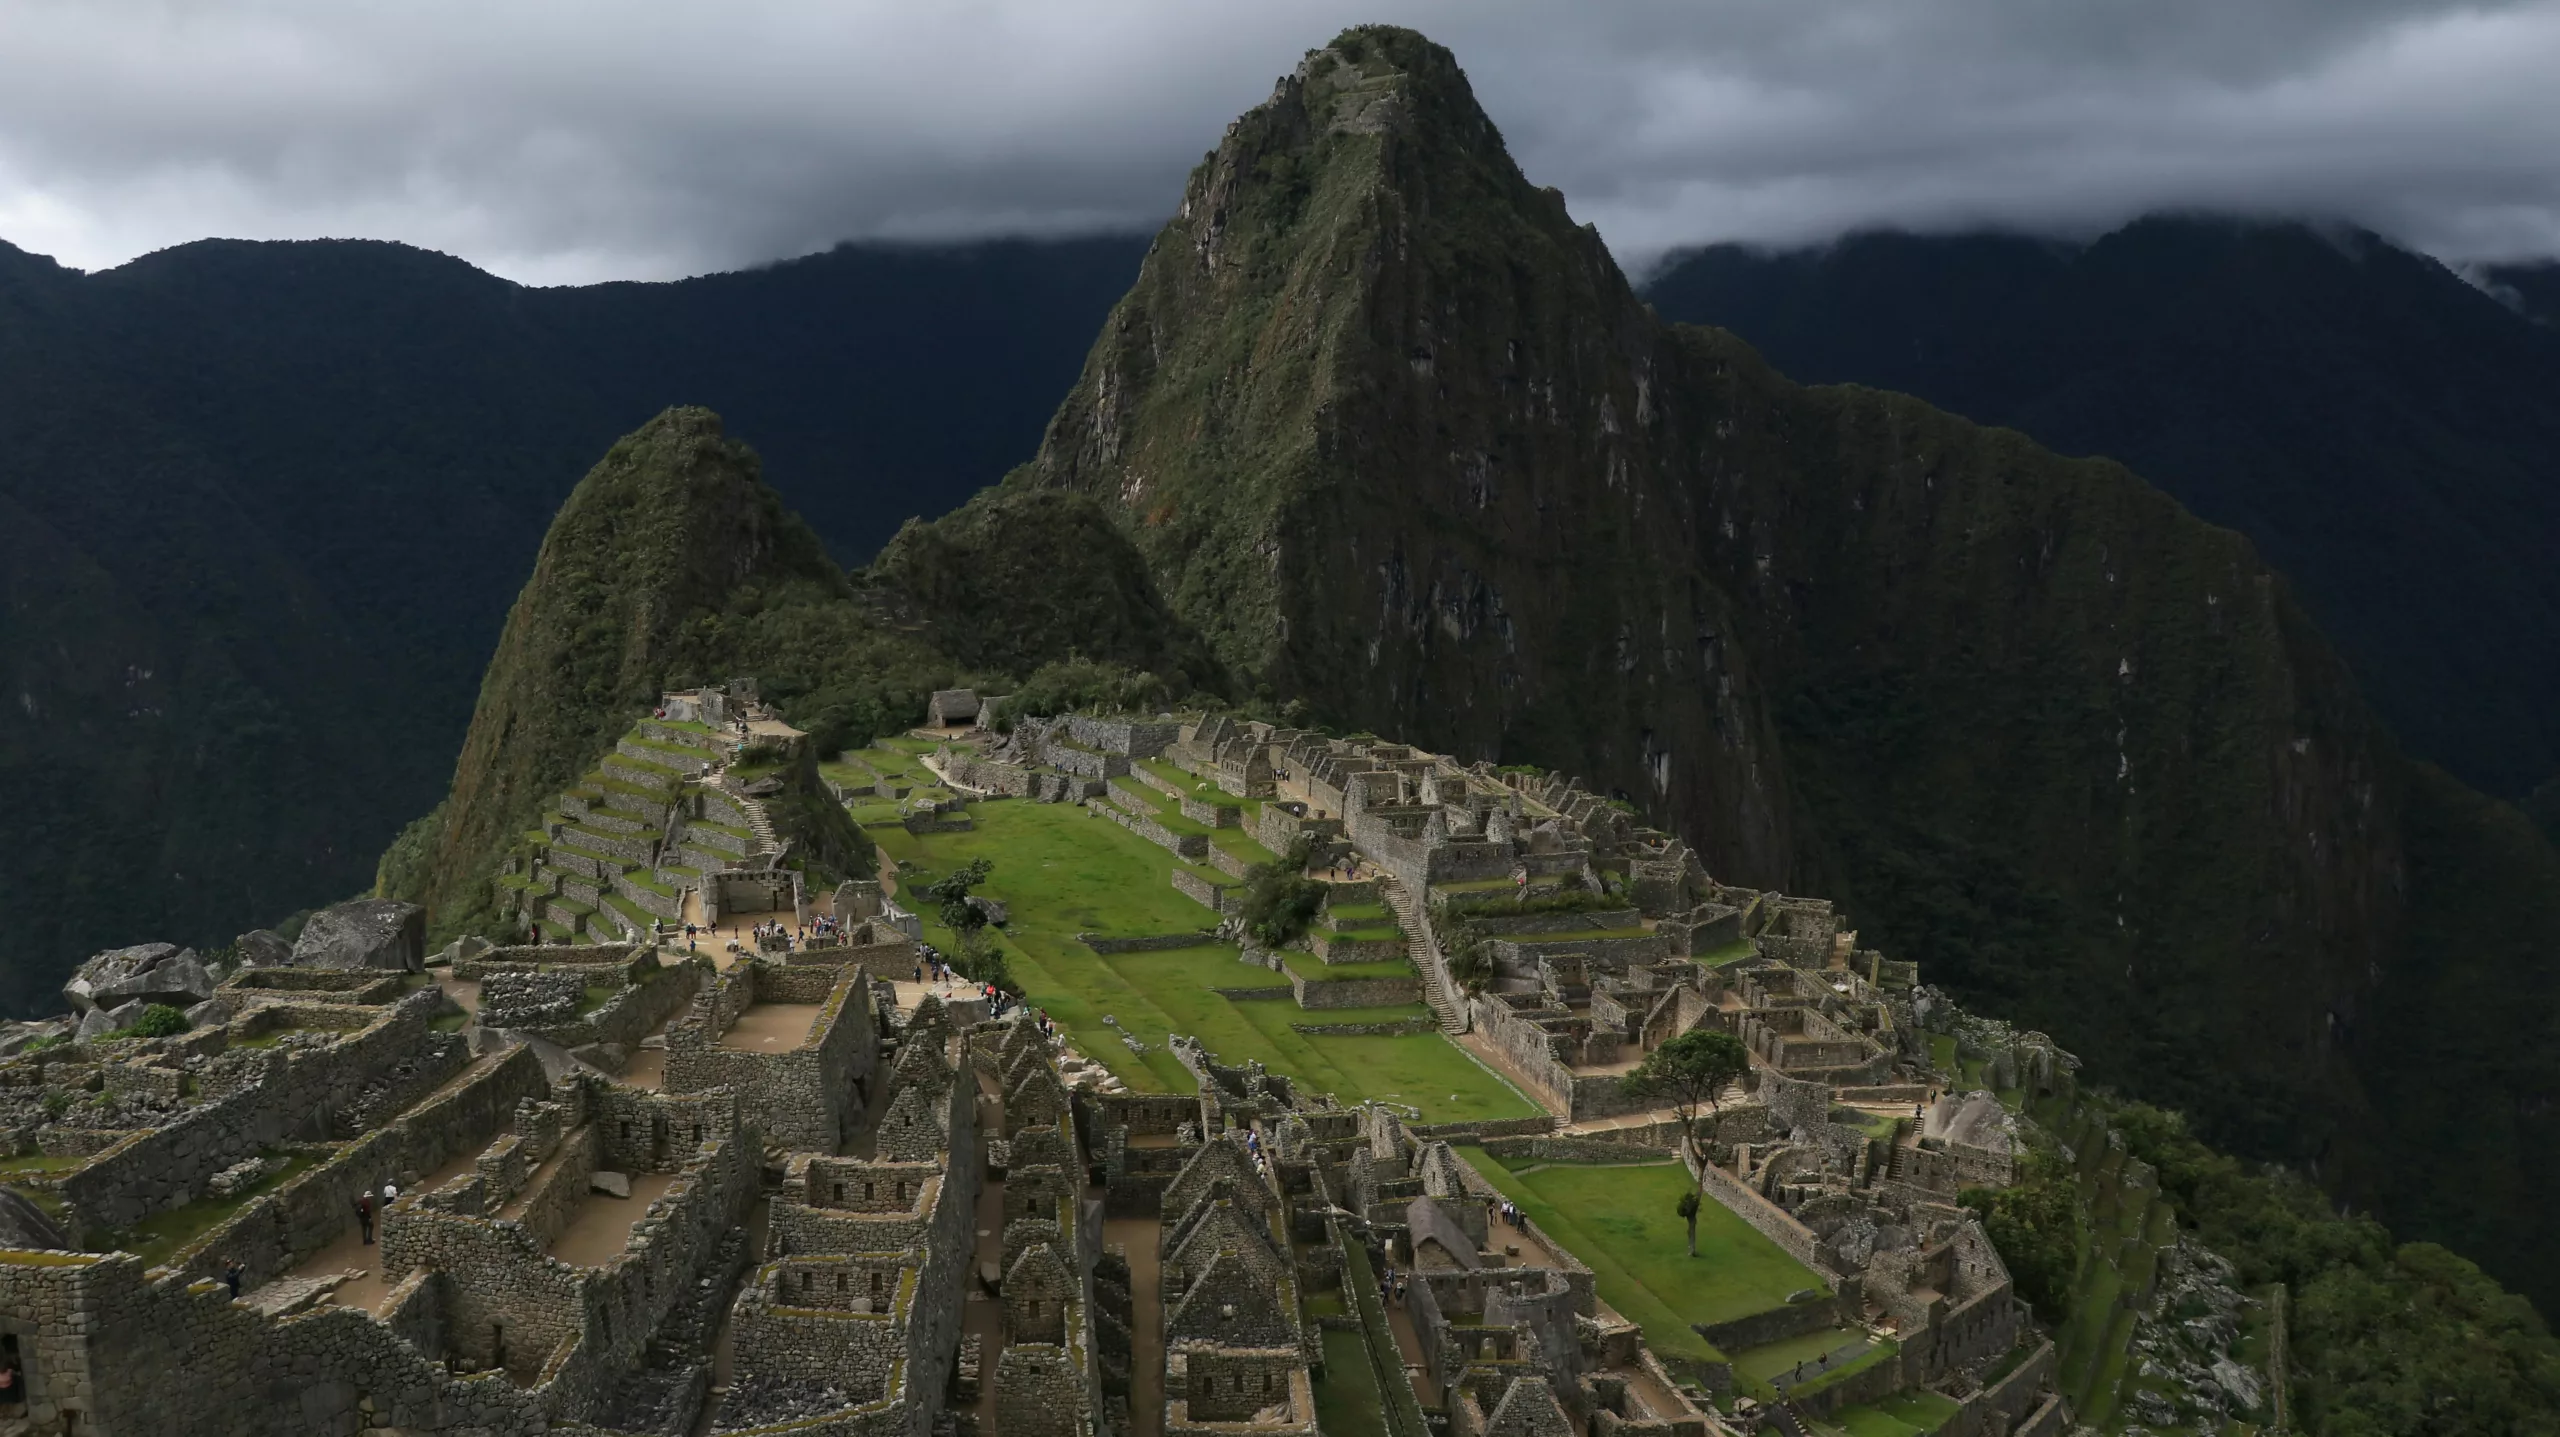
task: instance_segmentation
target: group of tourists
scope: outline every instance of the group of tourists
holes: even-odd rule
[[[374,1231],[377,1212],[386,1209],[397,1198],[399,1190],[396,1184],[387,1181],[381,1186],[378,1208],[375,1196],[370,1190],[360,1192],[354,1200],[354,1209],[358,1220],[362,1243],[370,1246],[374,1241]]]
[[[1493,1200],[1489,1205],[1495,1215],[1503,1222],[1515,1228],[1521,1225],[1520,1213],[1515,1204],[1506,1198]]]

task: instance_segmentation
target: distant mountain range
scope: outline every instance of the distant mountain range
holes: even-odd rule
[[[438,254],[374,242],[199,242],[86,276],[0,244],[0,677],[0,784],[20,825],[22,879],[52,896],[13,924],[0,1001],[14,1011],[48,1008],[67,965],[97,947],[163,936],[202,944],[367,887],[384,844],[441,796],[501,620],[557,507],[598,452],[670,403],[712,402],[761,450],[769,476],[842,561],[866,559],[908,516],[940,514],[1029,455],[1106,311],[1134,274],[1144,240],[1115,238],[938,249],[851,247],[767,268],[674,283],[531,290]]]
[[[2474,285],[2436,262],[2350,228],[2157,217],[2083,244],[1996,235],[1860,235],[1820,248],[1771,253],[1719,246],[1677,258],[1645,290],[1664,318],[1730,328],[1796,379],[1905,391],[1982,422],[2011,426],[2062,452],[2120,459],[2206,519],[2243,531],[2297,588],[2407,748],[2492,793],[2519,799],[2560,772],[2560,331],[2527,316],[2560,313],[2560,267],[2509,267]]]

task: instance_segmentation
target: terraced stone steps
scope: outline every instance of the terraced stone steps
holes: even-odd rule
[[[1438,1018],[1442,1032],[1453,1037],[1468,1030],[1463,1003],[1457,998],[1419,900],[1393,875],[1382,875],[1378,882],[1379,894],[1393,911],[1404,934],[1408,958],[1422,978],[1423,997]]]

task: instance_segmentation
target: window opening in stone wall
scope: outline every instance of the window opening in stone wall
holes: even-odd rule
[[[874,1270],[869,1274],[871,1295],[876,1298],[882,1295],[883,1287],[883,1275],[879,1270]]]
[[[876,1182],[865,1182],[863,1186],[863,1199],[866,1203],[874,1201],[876,1197]]]
[[[844,1203],[846,1192],[846,1185],[842,1182],[833,1183],[833,1200],[839,1204]]]

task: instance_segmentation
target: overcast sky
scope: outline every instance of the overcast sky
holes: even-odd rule
[[[0,239],[91,269],[199,236],[392,238],[446,251],[528,283],[671,277],[805,253],[847,238],[929,239],[1153,227],[1172,206],[1187,167],[1302,54],[1351,22],[1410,23],[1453,47],[1531,178],[1559,187],[1634,268],[1672,246],[1724,239],[1803,242],[1874,224],[2086,231],[2160,206],[2330,215],[2362,222],[2452,260],[2560,254],[2560,0],[2462,5],[2383,0],[1583,0],[1572,3],[1139,0],[408,0],[163,0],[0,0]]]

